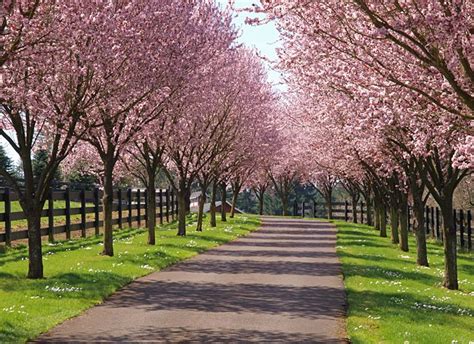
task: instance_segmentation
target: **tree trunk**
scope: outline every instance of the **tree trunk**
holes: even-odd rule
[[[222,222],[226,222],[227,221],[226,214],[226,201],[227,203],[226,183],[221,183],[221,220]]]
[[[429,266],[427,255],[426,238],[426,234],[424,226],[424,205],[422,200],[417,201],[414,194],[413,214],[415,218],[414,232],[415,234],[417,249],[417,264],[421,266]]]
[[[379,208],[380,214],[380,237],[387,237],[387,216],[386,207],[383,203]]]
[[[212,188],[210,206],[210,225],[211,227],[215,227],[217,226],[216,213],[216,201],[217,187],[217,183],[213,181]]]
[[[330,198],[326,199],[326,203],[328,214],[328,219],[332,219],[333,217],[333,211],[332,200],[333,199]]]
[[[232,204],[231,209],[230,218],[234,218],[236,206],[237,201],[240,190],[240,187],[234,187],[233,189]]]
[[[380,210],[380,206],[377,204],[374,205],[375,215],[375,229],[379,231],[380,231],[381,225]]]
[[[43,274],[42,248],[41,235],[41,220],[40,213],[32,209],[24,213],[27,215],[28,237],[29,264],[27,277],[31,279],[39,279],[44,277]]]
[[[285,216],[287,215],[288,205],[288,196],[286,194],[282,193],[280,199],[281,197],[282,207],[282,215]]]
[[[443,218],[443,242],[445,258],[445,265],[443,285],[447,288],[453,290],[458,290],[457,258],[457,254],[456,250],[457,242],[456,232],[454,224],[455,219],[453,215],[453,206],[452,197],[447,197],[444,201],[439,204]]]
[[[260,199],[259,200],[259,215],[263,215],[264,205],[264,196],[262,192],[262,195]]]
[[[109,158],[104,161],[103,198],[102,197],[103,209],[103,217],[104,239],[104,243],[103,254],[109,256],[114,256],[113,243],[113,227],[112,223],[113,201],[113,171],[114,163],[113,158]]]
[[[399,216],[398,209],[394,207],[390,207],[390,214],[391,234],[391,240],[393,244],[398,244],[399,242]]]
[[[147,215],[148,237],[148,245],[155,245],[156,243],[155,233],[156,221],[156,197],[155,178],[156,172],[149,170],[148,173],[147,206]]]
[[[367,225],[372,226],[373,226],[372,211],[372,201],[370,198],[366,198],[366,202],[367,212],[366,217]]]
[[[352,217],[353,223],[358,223],[357,216],[357,209],[358,197],[357,197],[353,195],[351,198],[352,206]]]
[[[186,217],[187,213],[186,206],[186,188],[182,185],[180,185],[179,188],[176,193],[177,198],[178,202],[178,231],[177,235],[180,236],[185,236],[186,234]]]
[[[199,196],[198,203],[198,214],[196,231],[198,231],[202,232],[203,223],[204,211],[204,207],[206,199],[206,191],[207,187],[205,188],[201,188],[201,195]]]
[[[185,206],[186,214],[189,214],[190,212],[190,208],[191,200],[190,201],[191,194],[191,188],[186,188],[185,195]]]
[[[405,200],[401,202],[401,209],[399,209],[400,234],[400,239],[399,246],[402,251],[407,252],[409,251],[408,240],[408,207],[406,199]]]

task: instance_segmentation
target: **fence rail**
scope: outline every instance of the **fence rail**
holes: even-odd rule
[[[80,231],[83,238],[87,235],[87,229],[95,228],[95,234],[99,234],[103,223],[101,219],[102,207],[101,200],[104,192],[97,188],[91,191],[85,190],[72,190],[68,188],[64,190],[51,190],[49,196],[41,213],[41,236],[48,236],[49,241],[53,241],[56,234],[65,233],[67,239],[71,239],[71,233]],[[147,190],[137,189],[118,189],[113,192],[113,224],[121,228],[126,224],[130,227],[136,222],[138,226],[147,221]],[[19,206],[17,194],[8,188],[4,188],[0,193],[0,210],[3,204],[3,211],[0,215],[0,226],[3,226],[3,232],[0,227],[0,243],[4,242],[8,246],[14,241],[28,238],[28,233],[25,222],[26,218],[24,213]],[[163,189],[157,189],[156,196],[157,219],[162,223],[165,219],[168,223],[177,212],[177,202],[173,190]],[[62,201],[59,207],[57,201]]]
[[[455,227],[457,234],[459,247],[472,251],[472,235],[473,219],[471,210],[454,209],[453,214],[455,221]],[[443,240],[441,228],[442,226],[442,216],[439,208],[435,207],[425,206],[425,222],[424,226],[427,234],[432,238],[442,242]],[[324,217],[328,217],[327,204],[313,201],[293,204],[293,215],[296,216]],[[347,201],[342,202],[332,202],[332,219],[348,221],[354,221],[352,210],[352,204]],[[367,208],[365,202],[361,202],[356,205],[356,220],[361,223],[366,223],[367,219]],[[408,207],[408,227],[410,231],[413,227],[412,208]],[[376,217],[372,214],[372,220]]]

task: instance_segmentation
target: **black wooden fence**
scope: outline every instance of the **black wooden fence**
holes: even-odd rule
[[[65,233],[66,239],[70,239],[73,232],[80,231],[81,237],[86,237],[88,229],[94,229],[94,233],[98,235],[103,224],[101,218],[102,206],[101,201],[103,193],[98,187],[91,191],[85,190],[72,190],[68,188],[64,190],[51,190],[42,213],[42,223],[41,236],[48,236],[49,240],[53,241],[56,234]],[[121,228],[125,225],[131,228],[134,222],[140,227],[147,222],[147,190],[135,189],[116,189],[113,194],[113,224]],[[3,229],[0,228],[0,243],[4,242],[8,246],[14,241],[28,238],[28,232],[26,228],[25,214],[18,205],[18,195],[7,187],[0,191],[0,201],[4,206],[4,212],[0,214],[0,226],[3,225]],[[158,189],[156,195],[157,218],[161,224],[165,219],[168,223],[177,213],[177,201],[172,189]],[[62,202],[61,206],[56,206],[58,201]]]
[[[293,205],[293,215],[298,216],[320,218],[328,218],[328,208],[326,203],[319,202],[313,201],[308,202],[304,202],[300,203],[295,202]],[[348,202],[332,202],[332,219],[341,220],[346,220],[344,221],[352,220],[352,205]],[[366,215],[366,204],[362,202],[357,205],[357,214],[359,221],[364,222]]]
[[[471,210],[454,209],[453,212],[458,239],[458,243],[459,247],[472,251],[472,234],[473,220]],[[426,232],[430,237],[442,242],[443,240],[441,229],[442,225],[442,217],[439,208],[426,206],[425,211],[425,226]],[[328,214],[326,203],[319,203],[311,200],[310,202],[294,203],[293,208],[293,215],[297,216],[318,218],[327,218]],[[353,221],[352,204],[347,201],[344,202],[332,202],[332,219],[348,221]],[[356,205],[356,214],[358,223],[366,223],[367,219],[367,208],[365,202],[361,202]],[[408,209],[408,225],[410,231],[413,227],[412,210],[410,206]],[[372,214],[372,221],[374,221],[374,214]]]

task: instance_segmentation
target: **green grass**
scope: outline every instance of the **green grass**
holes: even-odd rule
[[[45,245],[44,252],[45,280],[29,280],[25,278],[28,261],[25,247],[10,249],[5,253],[0,253],[0,343],[9,342],[24,342],[35,337],[63,321],[78,314],[101,301],[119,288],[139,277],[161,269],[179,261],[189,258],[205,250],[234,239],[258,228],[260,223],[257,216],[239,215],[225,223],[218,222],[218,228],[210,228],[206,221],[202,234],[195,232],[192,223],[188,228],[188,235],[184,237],[176,237],[176,224],[165,225],[157,230],[157,246],[151,246],[146,244],[147,236],[145,229],[132,229],[115,232],[115,257],[100,256],[102,248],[101,238],[90,238]]]
[[[403,252],[390,242],[390,238],[380,238],[377,231],[367,226],[334,221],[338,228],[337,250],[342,262],[349,307],[347,324],[350,340],[354,343],[451,343],[455,340],[459,343],[468,343],[474,341],[474,255],[467,253],[460,253],[458,257],[458,269],[460,285],[460,291],[451,291],[441,287],[443,272],[443,249],[440,244],[433,242],[428,243],[429,268],[417,266],[415,262],[416,255],[414,238],[410,235],[410,252]]]

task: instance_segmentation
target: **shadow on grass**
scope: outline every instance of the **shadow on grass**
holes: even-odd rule
[[[343,262],[343,268],[345,276],[359,276],[379,280],[413,280],[424,284],[431,287],[437,283],[441,282],[441,278],[436,276],[414,271],[406,271],[397,269],[382,267],[375,265],[356,265]],[[339,254],[342,256],[345,254]]]
[[[374,230],[374,232],[372,233],[361,230],[357,231],[358,230],[349,230],[343,229],[344,227],[343,227],[340,229],[344,231],[340,232],[338,232],[338,236],[339,235],[342,237],[348,237],[352,236],[360,238],[361,237],[372,237],[377,236],[379,232]],[[347,228],[353,228],[351,227],[345,227]]]
[[[3,281],[0,285],[0,289],[6,292],[13,290],[16,292],[23,292],[29,295],[36,293],[40,294],[43,298],[80,299],[87,299],[98,300],[111,293],[119,287],[131,281],[131,278],[121,276],[111,272],[101,271],[99,272],[75,272],[58,274],[46,279],[32,280],[27,283],[18,283],[18,278],[14,276]]]
[[[369,254],[364,253],[358,254],[349,253],[349,252],[343,250],[339,252],[339,257],[343,257],[366,260],[370,262],[383,260],[385,262],[403,263],[408,265],[415,266],[414,258],[412,261],[398,258],[392,258],[381,255]],[[379,252],[382,253],[383,255],[383,252]]]
[[[388,246],[383,244],[379,244],[374,241],[369,240],[364,241],[360,240],[351,240],[339,239],[338,241],[338,245],[345,246],[355,246],[368,247],[387,248]]]
[[[468,275],[474,276],[474,265],[463,264],[459,264],[458,262],[458,271],[464,273]],[[458,261],[459,262],[460,258]]]
[[[420,293],[416,294],[404,292],[396,293],[377,291],[357,291],[351,288],[347,288],[349,304],[356,305],[359,307],[351,307],[349,311],[351,316],[356,316],[367,317],[368,313],[376,313],[386,317],[391,316],[404,319],[408,322],[419,322],[422,317],[418,312],[424,312],[431,318],[430,322],[436,323],[435,317],[443,317],[446,315],[459,316],[459,312],[462,306],[457,303],[443,302],[434,300],[430,298],[429,294]],[[470,307],[464,309],[474,315],[474,308]],[[455,322],[449,326],[457,326]],[[467,319],[471,318],[467,315]]]
[[[54,243],[43,245],[43,256],[50,252],[54,254],[67,251],[72,251],[84,248],[84,247],[98,244],[103,241],[101,234],[99,236],[61,241],[57,241]],[[20,247],[16,248],[11,248],[0,254],[0,266],[10,262],[19,261],[28,257],[27,247]],[[114,241],[128,238],[144,232],[145,229],[128,228],[126,229],[114,231]]]
[[[26,338],[28,331],[25,327],[20,325],[15,322],[8,321],[4,321],[2,322],[2,326],[0,329],[0,343],[17,343],[18,341],[18,336],[20,335]]]

